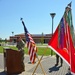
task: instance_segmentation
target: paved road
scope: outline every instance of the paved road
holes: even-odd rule
[[[57,67],[53,65],[55,65],[55,59],[56,61],[55,56],[44,56],[41,62],[41,63],[46,74],[47,75],[70,75],[72,74],[68,74],[68,68],[69,66],[64,62],[62,67],[61,67],[59,62],[59,65]],[[25,72],[24,72],[21,74],[18,75],[32,75],[33,72],[35,68],[37,63],[38,63],[37,59],[36,62],[34,65],[32,64],[27,63],[29,62],[29,56],[27,55],[25,55],[24,64],[25,62]],[[0,54],[0,75],[6,75],[4,72],[4,63],[3,54]],[[44,75],[39,65],[35,73],[35,75]],[[40,56],[39,57],[40,59]]]

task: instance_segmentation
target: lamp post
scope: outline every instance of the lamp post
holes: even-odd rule
[[[53,35],[53,20],[56,14],[57,13],[50,13],[50,14],[52,18],[52,37]],[[53,53],[53,52],[51,49],[51,57]]]

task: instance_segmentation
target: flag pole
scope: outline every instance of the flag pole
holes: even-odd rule
[[[21,22],[23,19],[24,18],[20,18]],[[23,25],[23,22],[22,23]],[[24,58],[25,58],[25,57],[24,56]],[[24,64],[25,66],[25,63]],[[25,69],[26,69],[26,68],[25,67]]]
[[[39,59],[37,53],[36,54],[37,58],[39,62],[38,66],[40,63],[40,66],[42,70],[42,71],[44,74],[45,75],[46,75],[44,70],[42,64],[41,64]],[[35,72],[37,68],[36,68],[34,72],[33,71],[33,75],[34,75]]]
[[[46,52],[47,49],[48,51],[48,46],[47,46],[42,55],[40,59],[39,60],[39,61],[36,66],[32,74],[33,75],[34,75],[35,72],[42,59],[44,55]],[[44,75],[46,75],[45,73]]]
[[[40,66],[42,70],[42,71],[44,74],[45,75],[46,75],[42,65],[39,61],[40,61],[38,57],[38,55],[35,50],[34,50],[36,54],[36,58],[38,59],[39,64],[38,65],[40,64]],[[37,68],[35,69],[34,70],[33,75],[34,75],[35,72]],[[33,44],[33,46],[34,46],[34,45]],[[36,45],[35,44],[35,46],[36,46]],[[37,67],[38,67],[38,66],[37,66]]]
[[[44,70],[41,63],[39,62],[41,68],[43,73],[44,73],[44,75],[45,75],[45,71]],[[21,20],[23,25],[25,25],[23,21],[23,18],[19,19]],[[38,61],[40,61],[36,52],[35,51]],[[35,73],[35,72],[34,71],[34,73]]]
[[[37,68],[40,63],[41,59],[42,61],[43,56],[43,54],[40,59],[35,68],[32,74],[33,75],[34,75],[35,72]],[[45,75],[45,74],[44,73],[44,75]]]

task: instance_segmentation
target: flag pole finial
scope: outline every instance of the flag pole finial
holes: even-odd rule
[[[24,18],[20,18],[21,22],[23,19]]]
[[[23,25],[25,25],[23,19],[24,18],[20,18],[20,20],[21,20]]]
[[[71,8],[72,0],[67,6],[67,7]]]

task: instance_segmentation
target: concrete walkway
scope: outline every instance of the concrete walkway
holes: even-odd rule
[[[59,62],[59,65],[56,67],[55,65],[54,67],[56,59],[55,56],[44,56],[41,62],[42,65],[45,72],[45,75],[70,75],[72,74],[68,74],[68,68],[69,66],[64,62],[62,67],[61,67]],[[31,64],[27,63],[29,62],[29,55],[25,55],[24,63],[25,65],[25,71],[20,74],[17,75],[32,75],[33,72],[38,62],[38,61],[37,59],[35,64]],[[4,71],[4,63],[3,54],[0,54],[0,75],[6,75]],[[41,68],[40,67],[39,65],[34,75],[44,75]],[[39,58],[40,60],[40,55]],[[15,74],[14,73],[14,75],[15,75]]]

